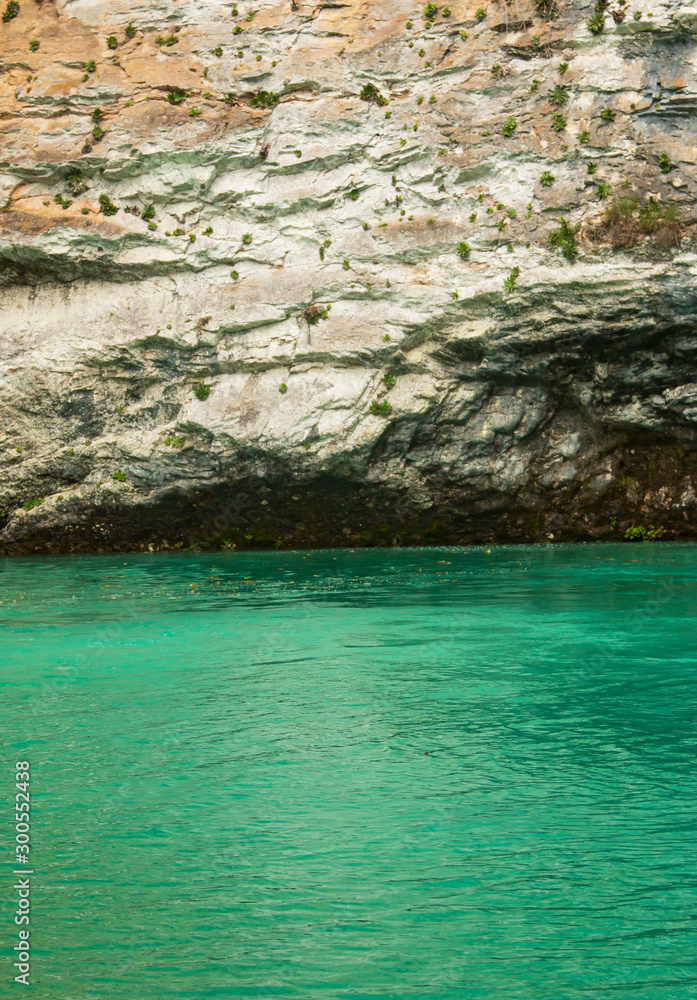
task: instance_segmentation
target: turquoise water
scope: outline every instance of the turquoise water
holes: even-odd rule
[[[33,801],[32,996],[57,1000],[168,1000],[172,998],[396,998],[530,1000],[625,997],[658,1000],[697,997],[697,790],[695,782],[697,546],[648,545],[56,558],[6,561],[2,565],[2,681],[3,803],[14,794],[14,759],[30,759]],[[15,944],[13,892],[3,893],[3,941]],[[23,987],[12,983],[6,964],[0,996],[19,996]],[[4,844],[13,836],[13,814],[0,816]]]

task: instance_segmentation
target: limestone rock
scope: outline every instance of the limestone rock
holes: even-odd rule
[[[588,30],[592,7],[566,3],[493,2],[484,7],[456,0],[427,20],[423,7],[389,1],[224,3],[20,0],[18,15],[0,23],[0,395],[3,473],[0,488],[0,547],[4,553],[188,546],[349,545],[622,537],[627,526],[662,526],[666,537],[694,537],[697,519],[696,167],[697,48],[694,3],[643,10],[637,0],[610,0],[601,32]],[[548,238],[565,217],[577,248],[566,257]]]

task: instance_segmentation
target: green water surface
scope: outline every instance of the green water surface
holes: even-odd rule
[[[169,1000],[211,998],[557,1000],[682,1000],[697,997],[697,790],[695,778],[697,546],[640,544],[611,546],[44,558],[3,561],[0,731],[2,735],[3,955],[0,995],[69,1000]],[[32,777],[32,987],[12,983],[11,948],[15,942],[12,849],[15,759],[29,759]]]

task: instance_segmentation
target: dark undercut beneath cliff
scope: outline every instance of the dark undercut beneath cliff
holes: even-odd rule
[[[303,477],[300,469],[280,466],[266,473],[187,491],[178,488],[147,494],[122,483],[113,489],[63,495],[59,501],[46,501],[29,512],[20,532],[5,533],[3,554],[98,552],[199,549],[203,550],[428,545],[679,539],[697,538],[697,498],[691,485],[697,474],[697,453],[676,440],[649,432],[623,434],[614,429],[605,436],[600,428],[599,441],[616,439],[611,449],[600,448],[584,457],[582,480],[554,486],[545,485],[545,476],[531,474],[526,484],[511,495],[492,476],[462,477],[457,469],[433,471],[424,481],[428,497],[421,495],[421,504],[376,469],[363,481],[336,473]]]

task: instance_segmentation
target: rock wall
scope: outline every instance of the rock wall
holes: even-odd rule
[[[433,11],[393,0],[261,3],[10,0],[0,27],[0,515],[0,548],[4,553],[197,546],[335,545],[643,537],[692,537],[697,531],[696,164],[697,6],[668,1],[647,9],[643,0],[604,0],[602,7],[564,0],[452,2]]]

